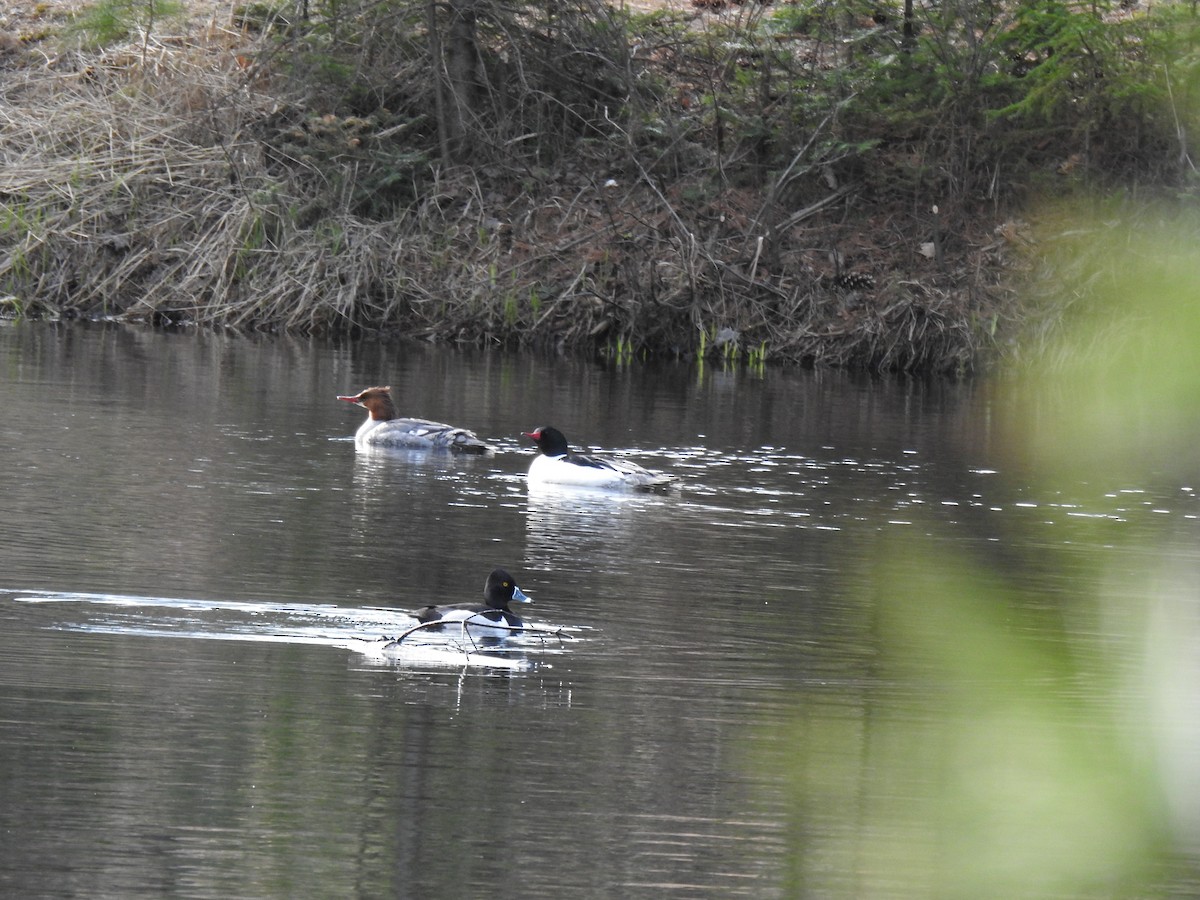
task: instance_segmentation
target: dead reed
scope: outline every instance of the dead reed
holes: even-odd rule
[[[94,317],[306,332],[382,330],[421,339],[601,351],[623,358],[652,354],[743,361],[961,372],[973,368],[994,339],[1010,297],[999,285],[1007,247],[1002,236],[941,269],[902,243],[892,225],[855,214],[855,185],[846,185],[799,211],[782,211],[753,191],[699,189],[702,173],[666,183],[636,163],[624,183],[592,176],[581,161],[513,188],[511,172],[487,178],[476,170],[431,168],[412,200],[382,218],[358,213],[352,194],[364,136],[358,124],[327,117],[324,139],[345,140],[338,181],[301,146],[277,140],[286,88],[236,32],[212,32],[188,42],[145,35],[127,46],[94,53],[69,53],[12,68],[3,89],[0,119],[0,296],[9,314]],[[837,225],[841,239],[831,247],[830,225],[854,214],[858,228]]]

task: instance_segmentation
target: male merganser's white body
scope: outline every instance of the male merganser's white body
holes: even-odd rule
[[[574,453],[570,450],[566,439],[562,433],[550,426],[540,426],[532,431],[522,433],[533,441],[540,451],[529,467],[528,479],[531,484],[552,484],[599,488],[636,488],[647,489],[665,486],[673,480],[673,476],[654,473],[634,463],[620,459],[596,458]]]
[[[358,451],[380,448],[439,450],[463,453],[488,454],[494,449],[469,430],[427,420],[398,417],[390,393],[390,387],[369,387],[353,397],[339,395],[337,399],[355,404],[368,410],[368,417],[355,433],[355,446]]]

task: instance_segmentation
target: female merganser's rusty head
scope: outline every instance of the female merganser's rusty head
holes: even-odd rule
[[[337,399],[355,404],[366,409],[372,420],[381,421],[389,421],[398,417],[390,393],[390,386],[378,386],[365,389],[356,395],[350,396],[338,395]]]

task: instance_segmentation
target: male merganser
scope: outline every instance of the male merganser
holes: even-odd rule
[[[468,628],[475,626],[487,627],[488,623],[505,626],[509,629],[521,629],[524,622],[509,609],[509,602],[533,602],[517,586],[509,573],[501,568],[496,568],[489,575],[485,584],[484,595],[485,603],[464,603],[436,606],[432,605],[416,610],[413,614],[420,623],[445,622],[465,622]]]
[[[373,447],[437,450],[448,450],[453,452],[483,454],[491,453],[494,449],[468,430],[426,420],[398,417],[390,393],[390,387],[381,386],[368,388],[353,396],[338,395],[337,399],[355,404],[366,409],[369,415],[355,434],[355,447],[360,451]]]
[[[522,434],[534,441],[540,451],[531,464],[527,477],[531,483],[555,484],[605,488],[617,487],[648,488],[660,487],[672,481],[673,476],[653,473],[634,463],[620,459],[598,459],[571,452],[565,436],[554,427],[540,426]]]

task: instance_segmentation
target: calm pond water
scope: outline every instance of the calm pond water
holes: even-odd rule
[[[1185,559],[1195,546],[1196,495],[1187,484],[1035,485],[1004,446],[996,404],[982,386],[809,372],[729,373],[683,366],[627,367],[370,341],[344,343],[33,323],[0,326],[0,490],[5,528],[0,557],[0,895],[15,897],[842,897],[911,895],[905,881],[887,882],[859,843],[860,868],[835,848],[872,831],[874,804],[804,803],[806,782],[828,786],[846,773],[814,723],[863,723],[920,695],[884,666],[888,636],[872,605],[881,538],[914,536],[1022,577],[1036,611],[1071,595],[1072,566],[1114,552],[1110,534],[1167,534]],[[678,475],[678,488],[660,495],[530,491],[523,480],[532,452],[519,433],[541,423],[557,425],[574,444],[628,452],[643,465]],[[536,603],[521,610],[546,631],[477,652],[456,638],[432,637],[383,654],[381,641],[413,624],[406,611],[433,601],[474,599],[495,565],[506,566]],[[401,412],[468,426],[499,448],[490,458],[355,455],[352,437],[363,413],[334,398],[376,383],[391,384]],[[1044,690],[1119,711],[1143,698],[1065,680]],[[1058,897],[1090,893],[1079,884],[1047,891]],[[882,769],[872,750],[855,765]]]

